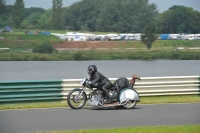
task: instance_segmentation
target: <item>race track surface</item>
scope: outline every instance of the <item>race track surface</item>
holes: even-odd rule
[[[194,124],[200,124],[200,103],[192,103],[190,104],[169,104],[147,105],[136,105],[136,108],[130,110],[124,109],[102,108],[85,107],[85,108],[78,110],[73,110],[69,108],[63,108],[41,109],[16,110],[0,111],[0,133],[25,133],[41,131],[69,130],[84,129],[107,128],[121,127],[134,126],[173,125]]]

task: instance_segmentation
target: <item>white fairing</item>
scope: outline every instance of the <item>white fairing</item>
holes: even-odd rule
[[[126,89],[126,90],[122,92],[119,98],[120,99],[120,103],[122,103],[128,100],[133,100],[140,101],[138,93],[134,90],[130,89]]]

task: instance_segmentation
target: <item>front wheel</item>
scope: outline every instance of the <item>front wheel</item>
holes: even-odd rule
[[[128,109],[132,109],[136,106],[137,102],[136,100],[129,100],[124,106],[123,104],[123,108]]]
[[[73,109],[81,109],[85,104],[87,100],[87,96],[85,92],[84,93],[82,89],[75,89],[73,90],[68,93],[67,100],[68,105]]]

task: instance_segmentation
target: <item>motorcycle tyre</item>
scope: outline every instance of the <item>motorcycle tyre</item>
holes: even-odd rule
[[[83,92],[83,96],[85,97],[85,100],[83,104],[81,105],[83,106],[79,106],[77,107],[72,105],[70,101],[70,98],[73,92],[78,91],[82,91],[82,89],[74,89],[68,93],[67,100],[68,105],[73,109],[81,109],[84,105],[85,107],[85,104],[87,100],[87,96],[85,92]]]

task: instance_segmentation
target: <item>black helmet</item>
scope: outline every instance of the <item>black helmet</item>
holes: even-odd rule
[[[90,76],[94,75],[97,71],[97,67],[94,65],[90,65],[87,70],[88,72],[89,77]]]

